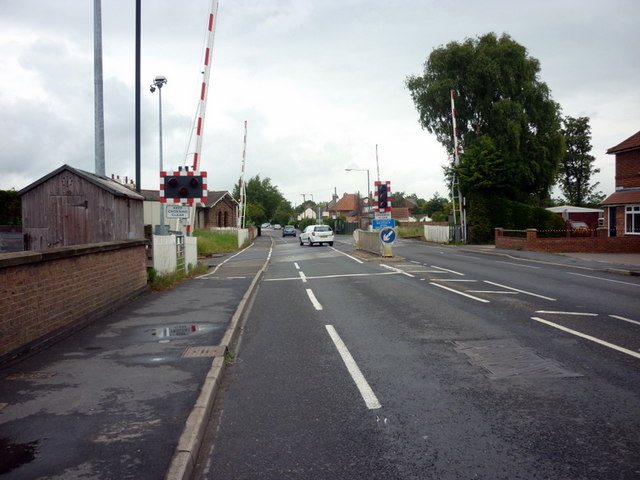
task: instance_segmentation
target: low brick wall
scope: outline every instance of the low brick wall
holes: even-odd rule
[[[630,236],[608,237],[604,235],[593,237],[570,237],[548,238],[538,238],[536,229],[529,229],[525,231],[526,235],[522,237],[504,235],[505,229],[495,228],[495,248],[548,252],[555,253],[567,252],[604,253],[640,253],[640,236]]]
[[[146,240],[130,240],[132,241],[109,242],[60,248],[43,251],[17,252],[0,255],[0,363],[28,350],[52,340],[116,308],[136,294],[144,290],[147,282],[146,263]]]

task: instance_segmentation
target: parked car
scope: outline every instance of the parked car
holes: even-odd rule
[[[300,232],[299,239],[301,247],[305,243],[309,246],[316,244],[323,245],[321,244],[326,243],[332,247],[334,240],[334,235],[332,229],[326,225],[308,225],[301,234]]]
[[[282,235],[283,237],[287,236],[291,236],[295,237],[296,235],[296,230],[294,226],[290,225],[286,225],[282,231]]]
[[[262,229],[265,229],[270,227],[272,225],[269,223],[263,223],[261,226]]]
[[[282,226],[281,225],[276,223],[276,224],[273,225],[273,229],[276,230],[281,230],[282,228]]]
[[[570,231],[570,235],[573,236],[578,237],[591,236],[591,231],[587,224],[581,221],[567,220],[567,226]]]

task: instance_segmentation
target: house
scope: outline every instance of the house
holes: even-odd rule
[[[144,197],[115,180],[84,171],[67,165],[63,165],[21,190],[23,231],[26,250],[43,250],[65,246],[144,238],[143,205]]]
[[[619,144],[607,150],[607,154],[614,154],[616,159],[615,178],[615,187],[616,191],[599,204],[604,207],[604,223],[609,237],[624,236],[636,236],[640,242],[640,131],[639,131]]]
[[[348,222],[354,222],[359,220],[362,211],[360,197],[355,194],[350,194],[344,193],[342,197],[334,204],[331,213],[337,217],[341,216],[345,217]]]
[[[238,227],[238,214],[239,204],[228,191],[208,191],[208,201],[204,205],[200,204],[197,208],[196,223],[195,228],[203,229],[233,227]]]

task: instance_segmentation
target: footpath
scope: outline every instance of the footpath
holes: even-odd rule
[[[0,367],[0,480],[51,479],[178,479],[189,478],[213,401],[227,351],[245,306],[266,265],[271,246],[270,237],[258,237],[252,246],[239,252],[207,260],[211,267],[208,273],[186,281],[169,291],[146,293],[126,306],[49,347],[21,360]]]

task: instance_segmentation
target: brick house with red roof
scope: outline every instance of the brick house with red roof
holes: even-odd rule
[[[640,243],[640,131],[619,144],[607,150],[607,154],[615,154],[616,162],[615,185],[616,191],[599,204],[605,208],[604,216],[605,224],[609,237],[625,236],[636,236]]]

